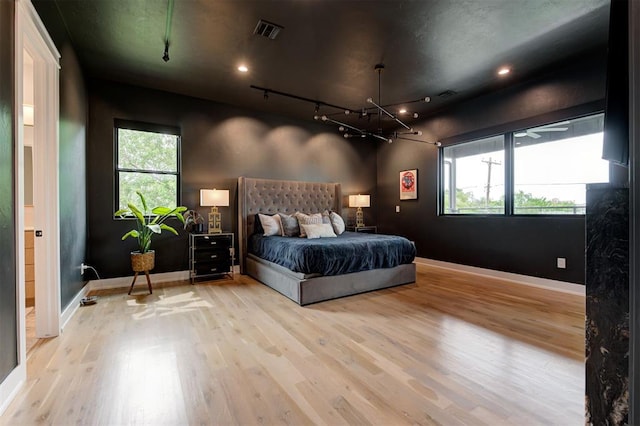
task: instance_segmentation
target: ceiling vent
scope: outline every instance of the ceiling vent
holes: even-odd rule
[[[266,21],[261,19],[259,20],[255,29],[254,34],[268,38],[274,40],[279,33],[283,28],[283,27],[277,24]]]
[[[443,92],[437,95],[443,99],[446,99],[451,97],[457,94],[458,93],[452,90],[447,90]]]

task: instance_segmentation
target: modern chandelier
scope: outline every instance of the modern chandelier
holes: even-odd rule
[[[375,64],[374,69],[378,74],[378,97],[375,101],[372,96],[365,100],[370,106],[356,110],[329,103],[267,88],[250,85],[251,88],[263,91],[265,100],[268,99],[269,94],[275,94],[315,104],[315,114],[313,118],[318,121],[336,125],[345,138],[364,138],[369,137],[391,143],[397,139],[428,143],[437,146],[441,146],[440,142],[433,142],[416,139],[407,136],[421,136],[423,132],[417,131],[400,119],[398,115],[389,111],[391,107],[416,103],[429,103],[432,99],[428,97],[392,104],[382,105],[381,98],[381,74],[385,67],[384,64]],[[342,114],[347,115],[356,114],[360,118],[366,118],[370,120],[372,116],[377,115],[378,128],[374,131],[364,128],[357,127],[334,118],[332,118]],[[385,133],[382,128],[382,118],[388,118],[396,122],[403,130]],[[341,110],[341,112],[330,114],[319,115],[319,107],[328,107]],[[405,109],[400,112],[412,118],[418,118],[418,113],[408,113]]]

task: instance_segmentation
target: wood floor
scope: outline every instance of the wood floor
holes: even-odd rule
[[[418,264],[418,283],[301,307],[248,277],[235,274],[236,278],[190,285],[186,282],[155,286],[153,295],[126,296],[126,289],[102,295],[96,305],[80,308],[59,338],[48,340],[37,346],[28,359],[28,382],[0,420],[1,425],[61,424],[119,425],[123,424],[290,425],[324,424],[437,425],[584,425],[584,297],[510,284]]]

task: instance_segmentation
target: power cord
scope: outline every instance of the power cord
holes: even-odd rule
[[[81,266],[81,275],[84,275],[84,271],[88,269],[92,270],[95,274],[97,278],[97,279],[101,279],[96,269],[93,267],[89,265],[82,263]]]

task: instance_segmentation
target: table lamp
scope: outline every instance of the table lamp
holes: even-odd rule
[[[356,228],[364,227],[365,226],[363,218],[363,214],[362,207],[370,207],[370,195],[363,195],[357,194],[359,195],[349,195],[349,207],[357,207],[356,216]]]
[[[205,189],[200,189],[200,206],[211,206],[211,211],[208,216],[208,234],[222,233],[221,218],[221,214],[218,210],[218,207],[225,206],[229,206],[229,190]]]

